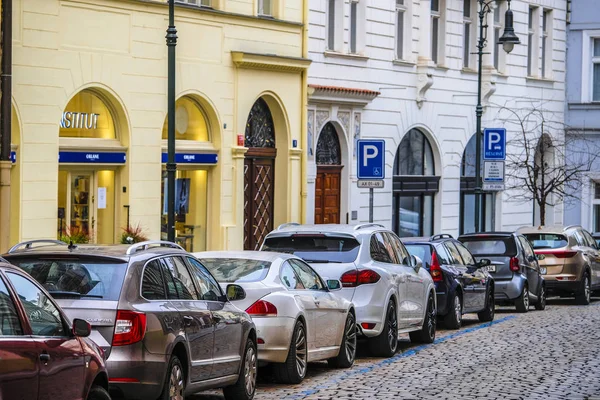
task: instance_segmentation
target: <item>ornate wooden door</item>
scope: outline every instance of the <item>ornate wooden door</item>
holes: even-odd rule
[[[322,224],[331,223],[336,224],[340,223],[341,172],[343,167],[341,164],[341,149],[335,128],[331,123],[327,123],[323,128],[319,136],[316,152],[317,173],[315,189],[315,224]]]
[[[264,238],[274,228],[274,192],[275,180],[274,171],[276,154],[274,128],[271,114],[267,104],[263,99],[258,99],[252,108],[248,118],[245,135],[245,144],[248,150],[245,157],[244,168],[244,250],[258,250]]]
[[[341,166],[317,166],[317,174],[315,194],[315,224],[325,224],[329,223],[340,224],[340,205],[341,183]]]

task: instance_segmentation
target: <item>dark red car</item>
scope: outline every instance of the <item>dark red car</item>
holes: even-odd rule
[[[86,321],[76,318],[71,326],[62,311],[51,298],[48,293],[29,276],[17,268],[0,260],[0,399],[22,400],[51,399],[69,400],[73,399],[102,400],[111,400],[108,391],[108,376],[106,371],[103,352],[94,342],[87,338],[91,331],[91,325]]]

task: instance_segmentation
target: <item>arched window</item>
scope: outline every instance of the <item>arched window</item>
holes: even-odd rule
[[[110,139],[118,139],[113,113],[107,102],[94,91],[87,89],[80,92],[71,99],[64,110],[60,124],[60,129],[59,136],[67,138],[87,138]]]
[[[176,101],[175,126],[175,136],[176,140],[185,140],[206,142],[210,140],[209,129],[206,115],[199,104],[190,97],[184,96]],[[163,124],[162,139],[168,140],[168,116]]]
[[[316,154],[316,161],[317,165],[342,165],[340,144],[335,127],[329,122],[323,127],[317,143]]]
[[[459,234],[475,232],[475,192],[476,182],[475,178],[476,172],[476,146],[475,135],[473,135],[469,141],[464,151],[461,164],[460,197],[460,213]],[[490,231],[494,229],[494,216],[495,198],[494,193],[486,192],[481,197],[481,214],[480,218],[481,224],[481,231]],[[481,158],[481,176],[483,176],[483,158]],[[482,140],[482,149],[483,147],[483,138]]]
[[[245,146],[249,148],[275,148],[275,131],[272,116],[269,108],[265,100],[260,97],[253,106],[249,114],[246,127],[245,136]]]
[[[428,139],[417,129],[412,129],[405,135],[400,144],[394,161],[393,194],[393,229],[400,237],[421,236],[428,236],[433,234],[434,224],[434,201],[435,195],[439,190],[439,177],[435,175],[435,169],[433,151]]]

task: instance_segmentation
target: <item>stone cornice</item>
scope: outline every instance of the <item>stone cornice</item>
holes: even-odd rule
[[[381,94],[380,92],[366,89],[351,88],[310,84],[308,86],[309,102],[313,102],[347,104],[365,106],[374,99]]]
[[[311,60],[305,58],[280,56],[272,54],[263,54],[232,51],[231,54],[233,63],[239,68],[266,70],[295,73],[299,73],[307,70],[311,63]]]

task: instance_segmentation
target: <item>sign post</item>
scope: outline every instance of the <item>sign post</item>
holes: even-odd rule
[[[384,188],[385,166],[385,140],[358,140],[357,157],[357,166],[358,188],[369,188],[369,222],[373,223],[374,193],[374,188]]]
[[[506,154],[506,129],[502,128],[489,128],[484,130],[484,154],[483,152],[484,166],[483,191],[499,191],[504,190],[505,164]]]

